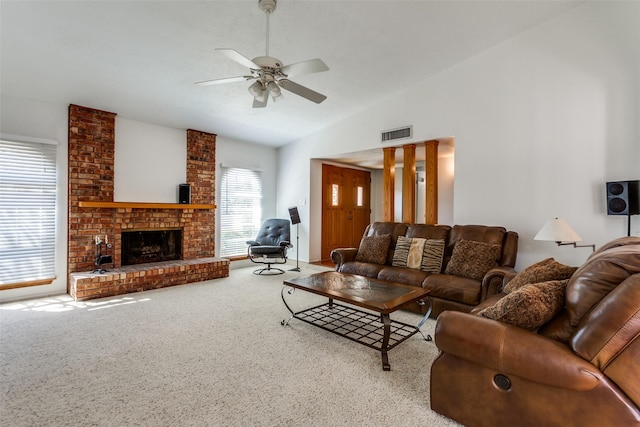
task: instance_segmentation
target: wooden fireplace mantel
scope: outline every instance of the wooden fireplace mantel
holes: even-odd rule
[[[167,203],[139,202],[106,202],[84,201],[78,201],[78,207],[83,208],[121,208],[144,209],[172,209],[185,210],[189,209],[200,210],[212,210],[216,208],[216,205],[212,204],[189,204]]]

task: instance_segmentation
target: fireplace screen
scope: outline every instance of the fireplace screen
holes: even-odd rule
[[[163,229],[161,230],[143,230],[122,232],[122,240],[121,265],[129,265],[182,259],[182,229]]]

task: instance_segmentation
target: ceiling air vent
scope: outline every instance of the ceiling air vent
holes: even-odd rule
[[[390,141],[401,139],[412,138],[412,125],[405,127],[394,129],[383,131],[381,133],[381,142],[385,142]]]

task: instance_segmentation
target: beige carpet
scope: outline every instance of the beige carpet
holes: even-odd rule
[[[301,273],[288,271],[282,276],[262,277],[251,274],[252,268],[234,269],[228,278],[98,300],[75,303],[68,297],[54,297],[0,305],[0,419],[3,425],[22,426],[458,426],[454,422],[429,410],[429,368],[437,353],[435,345],[416,335],[389,352],[391,371],[382,371],[379,352],[294,319],[286,327],[279,324],[288,314],[280,298],[283,278],[309,274],[320,268],[304,264]],[[319,301],[317,296],[298,291],[287,298],[294,309],[301,309]],[[421,317],[401,311],[394,318],[415,324]],[[425,333],[433,333],[434,322],[430,319],[422,328]]]

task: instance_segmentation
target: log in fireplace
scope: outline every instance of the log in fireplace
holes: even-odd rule
[[[157,229],[153,230],[141,230],[123,231],[121,237],[122,241],[121,260],[122,265],[130,265],[174,260],[178,260],[182,259],[182,229]]]

